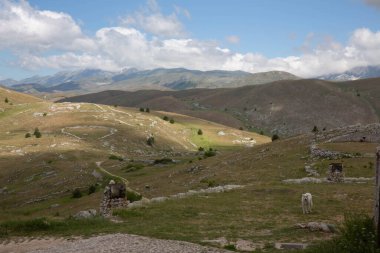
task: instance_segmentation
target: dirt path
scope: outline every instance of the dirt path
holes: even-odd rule
[[[111,234],[82,239],[77,239],[69,240],[61,238],[50,238],[27,240],[20,242],[11,241],[6,244],[0,244],[0,253],[75,253],[79,252],[84,253],[95,253],[99,252],[106,253],[176,253],[226,253],[231,252],[225,250],[197,245],[197,244],[180,241],[154,239],[146,237],[124,234]]]
[[[101,166],[102,162],[103,161],[99,161],[95,163],[97,164],[96,165],[100,171],[113,177],[120,178],[118,179],[122,180],[127,186],[129,182],[124,178],[120,176],[114,174],[108,171]]]

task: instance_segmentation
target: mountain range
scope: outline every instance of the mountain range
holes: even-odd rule
[[[340,73],[336,73],[317,77],[318,79],[334,81],[342,81],[355,80],[369,78],[373,78],[380,77],[380,66],[364,66],[360,67],[357,67],[347,71]]]
[[[280,80],[294,80],[299,78],[287,72],[275,71],[253,74],[241,71],[223,71],[219,70],[211,71],[201,71],[178,68],[176,69],[159,69],[147,70],[127,69],[120,72],[112,72],[95,69],[88,69],[71,72],[60,72],[51,76],[36,76],[17,81],[9,79],[0,81],[1,84],[8,86],[17,91],[32,93],[41,92],[51,92],[74,91],[80,93],[84,93],[108,90],[136,90],[145,89],[168,90],[179,90],[195,88],[215,88],[238,87],[248,85],[255,85]]]

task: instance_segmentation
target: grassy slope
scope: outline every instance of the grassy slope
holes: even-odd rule
[[[126,162],[109,161],[109,155],[114,154],[126,158],[140,160],[150,164],[156,158],[181,156],[177,159],[182,161],[181,154],[186,153],[192,158],[199,145],[223,149],[240,146],[232,141],[254,138],[258,144],[270,141],[268,137],[258,135],[234,129],[210,122],[176,114],[167,114],[176,120],[174,124],[162,120],[163,112],[140,113],[137,109],[103,106],[91,104],[53,104],[49,102],[39,102],[24,104],[17,104],[17,98],[23,102],[31,97],[14,92],[6,92],[13,104],[3,102],[7,109],[0,114],[0,158],[0,189],[7,187],[8,194],[3,194],[0,200],[1,206],[0,219],[7,219],[11,217],[29,217],[60,212],[65,216],[87,207],[97,207],[100,196],[96,194],[77,201],[69,199],[72,189],[81,188],[84,192],[92,184],[96,183],[96,178],[90,174],[97,169],[95,162],[100,161],[105,161],[119,165],[127,165]],[[43,138],[24,138],[27,132],[32,133],[37,126],[41,132]],[[150,148],[146,143],[146,138],[150,133],[155,135],[155,144]],[[50,209],[50,205],[57,203],[61,205],[58,209]],[[196,132],[200,128],[205,132],[200,137]],[[224,136],[216,135],[220,130],[228,134]]]
[[[139,106],[148,107],[159,110],[170,111],[193,116],[210,120],[234,127],[243,127],[247,129],[258,131],[263,130],[269,133],[277,132],[282,136],[286,136],[309,132],[315,124],[321,129],[325,127],[329,129],[357,123],[367,124],[374,122],[379,122],[380,100],[376,94],[380,94],[378,85],[379,79],[368,79],[349,82],[335,83],[319,80],[285,80],[262,85],[248,86],[230,89],[196,89],[173,92],[169,91],[139,91],[135,92],[109,91],[69,98],[65,100],[70,101],[82,101],[91,102],[95,101],[106,104],[117,104],[127,106]],[[355,89],[360,90],[362,94],[361,98],[356,95]]]

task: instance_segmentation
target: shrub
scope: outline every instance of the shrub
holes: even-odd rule
[[[243,127],[239,127],[239,130],[243,130]]]
[[[203,133],[202,129],[199,129],[197,133],[199,135],[203,135]]]
[[[345,221],[341,230],[341,234],[333,240],[323,242],[319,244],[310,247],[305,253],[379,253],[380,250],[376,248],[376,234],[373,220],[367,215],[358,214],[354,215],[345,215]]]
[[[153,145],[155,142],[155,140],[153,136],[149,136],[147,139],[147,142],[146,140],[147,145],[152,146],[153,146]]]
[[[312,130],[313,133],[317,133],[318,131],[318,130],[317,126],[314,126]]]
[[[131,191],[127,191],[126,193],[127,201],[128,199],[131,203],[137,201],[138,201],[142,199],[142,195],[138,193]]]
[[[165,164],[174,163],[174,161],[170,158],[164,158],[160,159],[156,159],[154,160],[154,164]]]
[[[76,188],[72,193],[72,198],[81,198],[82,197],[82,193],[81,193],[80,189]]]
[[[145,112],[150,113],[150,109],[148,107],[147,109],[146,107]]]
[[[174,119],[170,119],[169,123],[170,122],[172,124],[176,123],[175,122]]]
[[[96,192],[96,185],[90,185],[88,191],[88,195],[90,195]]]
[[[208,149],[210,150],[207,150],[204,154],[205,159],[207,157],[211,157],[216,155],[216,151],[211,148]]]
[[[4,99],[5,104],[6,103],[10,102],[9,101],[7,97]]]
[[[204,148],[203,147],[199,147],[198,150],[198,151],[203,152],[204,150]]]
[[[30,133],[26,133],[25,136],[25,138],[30,138],[31,136],[31,134]]]
[[[163,120],[168,121],[169,121],[169,117],[167,116],[165,116],[164,115]]]
[[[272,136],[272,141],[278,140],[279,138],[280,137],[276,134],[275,134],[273,135]]]
[[[140,112],[144,112],[144,108],[139,108]]]
[[[224,246],[224,250],[225,249],[232,251],[236,251],[237,250],[235,245],[231,244]]]
[[[33,134],[36,138],[41,138],[42,135],[38,128],[36,127]]]
[[[260,135],[264,135],[264,133],[261,129],[260,134]]]
[[[43,112],[43,116],[46,117],[47,115],[46,111],[44,114]]]
[[[112,154],[109,156],[110,161],[111,160],[116,160],[123,161],[124,159],[122,157]]]

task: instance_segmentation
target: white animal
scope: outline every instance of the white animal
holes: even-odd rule
[[[309,213],[313,210],[311,210],[313,205],[312,197],[311,193],[306,193],[302,194],[301,200],[303,213],[304,214]]]

